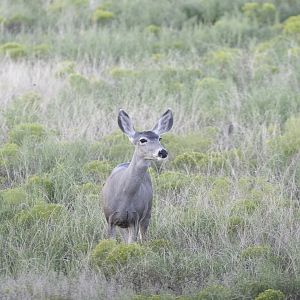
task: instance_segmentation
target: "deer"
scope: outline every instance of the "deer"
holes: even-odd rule
[[[168,156],[168,152],[161,144],[161,135],[169,131],[173,125],[173,115],[171,110],[169,109],[162,115],[152,130],[139,132],[135,130],[131,119],[127,113],[121,108],[118,115],[118,125],[122,132],[125,133],[135,148],[131,161],[117,165],[112,171],[105,183],[103,187],[103,207],[104,213],[108,226],[108,237],[115,240],[116,234],[116,227],[120,228],[121,234],[124,242],[130,244],[138,241],[138,236],[141,243],[147,239],[147,230],[150,222],[153,196],[153,191],[152,184],[148,169],[152,161],[164,161]]]

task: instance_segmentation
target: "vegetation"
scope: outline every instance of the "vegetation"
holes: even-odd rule
[[[172,0],[168,1],[126,0],[91,1],[87,0],[2,0],[0,4],[0,284],[0,299],[250,299],[300,299],[300,73],[300,5],[298,0],[274,0],[250,2],[246,0]],[[160,114],[169,107],[174,111],[174,128],[161,141],[169,153],[169,160],[163,164],[153,164],[150,170],[154,188],[153,210],[148,239],[144,244],[123,245],[119,234],[116,241],[106,240],[106,221],[101,210],[101,187],[115,165],[130,160],[134,148],[118,128],[116,117],[119,108],[124,108],[133,118],[137,130],[151,129]]]

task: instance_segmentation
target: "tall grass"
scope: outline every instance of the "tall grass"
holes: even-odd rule
[[[175,299],[263,299],[272,294],[275,299],[297,299],[300,295],[300,263],[299,259],[300,225],[299,195],[300,181],[299,148],[300,125],[299,68],[300,64],[299,19],[290,17],[300,14],[298,1],[262,1],[250,5],[245,1],[111,1],[107,2],[79,0],[49,1],[18,1],[1,1],[0,9],[0,299]],[[161,140],[170,153],[170,160],[162,166],[153,166],[150,171],[154,187],[154,202],[148,242],[133,248],[123,246],[118,236],[118,243],[106,243],[106,223],[101,208],[101,189],[106,177],[116,164],[130,160],[134,148],[118,129],[116,118],[119,107],[130,113],[138,130],[149,129],[168,106],[173,109],[175,118],[174,129]]]

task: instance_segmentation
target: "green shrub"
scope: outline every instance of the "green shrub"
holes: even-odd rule
[[[266,245],[254,245],[246,248],[241,252],[241,257],[245,259],[255,259],[263,257],[267,257],[271,255],[271,250],[270,246]]]
[[[104,161],[94,160],[88,162],[83,165],[83,169],[85,174],[90,175],[102,177],[107,177],[105,176],[109,175],[112,170],[113,166],[112,165],[109,161]]]
[[[23,29],[31,28],[32,24],[33,26],[34,21],[32,18],[21,14],[17,14],[13,16],[6,19],[5,18],[4,24],[4,28],[9,31],[15,33],[20,31]]]
[[[177,168],[189,169],[196,170],[201,170],[203,171],[209,169],[218,170],[226,168],[226,159],[222,153],[220,152],[203,153],[199,152],[188,152],[177,156],[172,164]]]
[[[16,164],[18,161],[19,151],[19,147],[17,144],[11,143],[7,143],[1,146],[0,149],[0,167],[3,166],[8,167],[16,165]]]
[[[220,285],[216,284],[208,287],[202,290],[195,298],[195,299],[200,300],[228,300],[232,299],[232,295],[231,291],[227,287]]]
[[[186,187],[190,181],[190,177],[182,173],[178,172],[170,171],[166,171],[161,174],[155,178],[155,182],[157,187],[159,191],[164,192],[174,191],[177,192]]]
[[[13,59],[17,59],[23,57],[25,57],[27,54],[27,50],[25,46],[21,44],[13,42],[8,42],[10,43],[7,43],[0,45],[0,55],[3,55],[8,56]]]
[[[210,212],[198,209],[197,209],[193,208],[189,208],[182,211],[180,218],[180,223],[184,229],[185,228],[189,233],[190,234],[192,234],[198,238],[201,236],[212,236],[216,230],[216,223],[214,217]]]
[[[91,195],[99,195],[100,193],[101,188],[98,185],[91,182],[88,182],[78,186],[79,190],[82,194]]]
[[[75,68],[76,66],[75,62],[71,61],[62,61],[57,67],[57,69],[55,73],[55,76],[64,78],[71,74],[76,74]]]
[[[41,141],[46,138],[46,131],[42,125],[35,123],[25,123],[23,124],[19,124],[9,131],[9,138],[10,142],[20,145],[25,141],[28,140],[32,140],[40,142]]]
[[[93,263],[94,264],[98,266],[103,266],[108,255],[116,246],[117,248],[117,242],[114,240],[102,240],[97,244],[92,253],[91,259]]]
[[[68,78],[69,82],[71,87],[77,91],[84,91],[82,92],[89,90],[91,86],[89,79],[82,75],[78,73],[71,73]]]
[[[218,130],[213,127],[202,128],[201,132],[196,132],[190,133],[183,135],[177,135],[170,133],[163,137],[161,142],[166,148],[170,154],[170,157],[173,158],[180,154],[187,152],[205,152],[209,150],[212,146],[217,138]]]
[[[51,203],[49,204],[41,202],[42,203],[35,204],[32,208],[19,212],[15,217],[15,218],[18,223],[26,225],[41,221],[41,222],[45,222],[56,221],[60,219],[65,212],[65,207],[59,204],[55,204]]]
[[[229,199],[231,188],[231,183],[229,178],[227,177],[213,177],[208,181],[210,181],[210,185],[208,193],[208,196],[213,203],[218,204],[223,204]]]
[[[102,8],[98,8],[93,12],[92,16],[92,20],[94,23],[101,24],[106,24],[112,21],[115,17],[114,13],[103,9]]]
[[[6,206],[19,206],[19,205],[27,202],[27,195],[24,189],[25,188],[20,187],[18,188],[16,188],[4,190],[0,191],[0,201]]]
[[[207,90],[216,90],[220,92],[224,92],[224,88],[225,86],[223,81],[222,80],[211,77],[207,77],[198,81],[197,84],[200,89],[204,91]]]
[[[246,3],[242,8],[243,13],[248,17],[253,20],[255,20],[261,23],[266,23],[270,24],[275,22],[276,18],[276,7],[271,3],[260,3],[252,2],[250,3]]]
[[[242,217],[234,215],[232,216],[230,216],[227,221],[227,230],[229,234],[234,234],[241,230],[243,230],[245,227],[245,221]]]
[[[133,70],[121,68],[115,67],[110,70],[110,75],[115,79],[132,78],[138,76],[139,74],[138,72]]]
[[[54,184],[50,178],[46,175],[39,176],[35,175],[28,178],[27,183],[27,188],[31,193],[35,193],[51,202],[53,199],[55,191]]]
[[[21,123],[30,123],[39,121],[41,111],[40,110],[40,105],[42,101],[42,96],[36,92],[30,91],[19,96],[15,97],[7,108],[4,113],[6,125],[10,128]]]
[[[275,151],[286,159],[298,153],[300,148],[300,117],[290,117],[286,122],[284,127],[284,131],[282,135],[273,139],[269,142],[271,149],[275,150]]]
[[[154,252],[159,252],[157,253],[169,251],[172,247],[172,243],[170,241],[163,239],[155,239],[147,242],[146,245]]]
[[[285,299],[285,295],[279,290],[269,289],[262,292],[254,299],[257,300],[283,300]]]
[[[284,25],[284,32],[289,35],[299,35],[300,33],[300,15],[296,16],[289,17],[285,22]]]
[[[145,248],[136,243],[130,244],[119,244],[113,240],[102,240],[96,246],[92,252],[91,261],[93,265],[103,268],[110,272],[114,272],[119,266],[123,266],[132,258],[136,258],[142,256],[145,252]]]
[[[132,243],[134,244],[120,244],[109,252],[106,258],[106,263],[109,265],[117,266],[118,265],[124,265],[130,260],[128,259],[139,257],[144,255],[145,251],[144,247],[136,243]]]
[[[49,45],[47,44],[40,44],[33,46],[30,50],[30,51],[34,57],[43,58],[43,57],[47,57],[49,55],[50,51],[51,50]]]
[[[230,48],[224,48],[226,49],[222,49],[213,51],[207,53],[204,59],[205,63],[209,66],[217,66],[222,68],[222,69],[228,66],[233,64],[239,56],[240,52],[238,49]]]
[[[211,1],[207,2],[203,1],[185,1],[181,6],[181,10],[185,15],[187,20],[193,20],[193,21],[198,23],[199,22],[212,24],[216,22],[224,13],[228,8],[228,6],[226,6],[222,5],[222,2],[216,1]]]
[[[153,24],[150,25],[145,28],[145,29],[147,32],[157,35],[160,33],[161,29],[161,27]]]
[[[237,214],[252,214],[259,208],[261,203],[260,203],[259,199],[243,199],[245,200],[241,200],[236,203],[233,208],[232,211]]]
[[[76,9],[77,10],[86,8],[89,4],[89,0],[54,0],[49,4],[48,9],[51,12],[56,13],[61,12],[72,9]]]
[[[122,162],[131,158],[134,150],[133,146],[128,139],[124,134],[117,132],[115,132],[111,134],[104,137],[97,143],[96,143],[92,146],[92,150],[98,155],[102,156],[105,160],[118,162]]]

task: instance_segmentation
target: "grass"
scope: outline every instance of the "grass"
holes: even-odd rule
[[[73,0],[55,1],[4,1],[0,5],[0,257],[0,298],[9,299],[282,299],[296,299],[300,297],[300,215],[299,200],[300,178],[299,151],[300,95],[299,91],[300,41],[299,21],[300,7],[297,1],[270,0],[249,3],[245,0],[231,1],[100,1]],[[121,244],[119,240],[111,245],[106,242],[106,223],[101,208],[101,189],[106,177],[116,164],[130,160],[133,150],[128,140],[119,132],[116,117],[119,108],[124,108],[132,116],[138,130],[150,129],[168,106],[174,111],[174,129],[161,140],[171,155],[169,161],[162,166],[153,166],[150,171],[154,187],[154,202],[148,242],[130,247]]]

